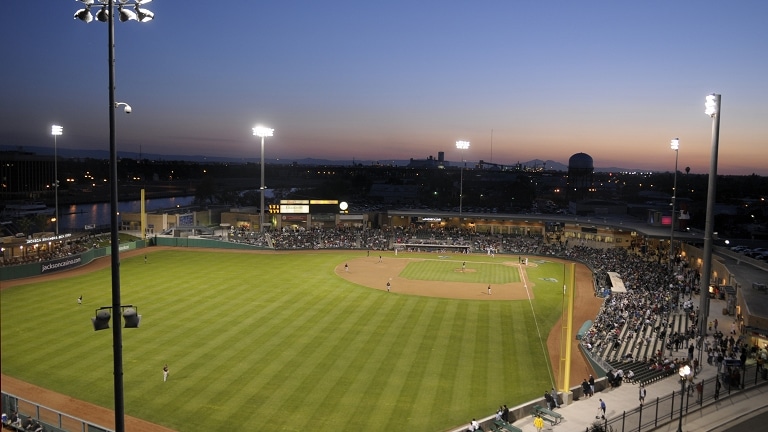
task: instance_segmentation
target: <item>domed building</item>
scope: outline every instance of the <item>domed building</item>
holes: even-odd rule
[[[592,157],[585,153],[576,153],[570,157],[568,165],[568,177],[566,193],[566,197],[568,201],[575,202],[581,201],[588,198],[588,193],[593,185],[593,179],[594,167]]]

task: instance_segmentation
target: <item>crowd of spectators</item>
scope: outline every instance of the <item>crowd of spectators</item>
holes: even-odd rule
[[[52,261],[85,252],[97,246],[101,241],[100,237],[95,235],[83,235],[81,236],[68,238],[64,240],[38,243],[30,243],[25,246],[21,255],[4,258],[0,256],[0,266],[8,266],[41,262]]]
[[[608,271],[619,273],[627,292],[612,292],[606,299],[591,328],[583,340],[593,352],[609,353],[620,348],[625,343],[631,343],[638,347],[654,343],[658,340],[665,340],[671,313],[680,308],[685,291],[685,279],[677,277],[683,270],[683,264],[679,263],[673,266],[661,265],[653,260],[648,260],[643,256],[623,248],[599,249],[577,246],[566,251],[566,256],[583,262],[591,267],[598,285],[596,289],[600,292],[609,287]],[[664,363],[663,351],[658,351],[649,359],[643,360]],[[692,310],[692,323],[697,319],[696,313]],[[691,335],[695,337],[695,329]]]
[[[439,252],[454,248],[472,252],[551,255],[559,255],[566,249],[561,243],[547,243],[542,235],[496,234],[483,234],[464,229],[409,227],[392,227],[380,229],[358,228],[345,228],[328,229],[285,228],[280,231],[260,232],[242,228],[232,229],[229,235],[229,241],[261,247],[279,249],[364,249],[377,251],[394,249],[429,252]]]

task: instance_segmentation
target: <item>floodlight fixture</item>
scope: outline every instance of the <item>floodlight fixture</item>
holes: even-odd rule
[[[711,117],[713,117],[718,114],[720,107],[720,95],[716,94],[711,94],[706,96],[705,107],[705,113]]]
[[[126,9],[121,5],[119,8],[119,18],[121,22],[125,22],[131,20],[137,20],[137,15],[133,10],[127,9]]]
[[[80,20],[84,22],[89,23],[93,20],[93,16],[90,11],[90,5],[88,5],[84,8],[79,10],[74,14],[74,18]]]
[[[261,127],[260,125],[253,128],[253,134],[254,136],[258,136],[262,138],[267,137],[272,137],[274,133],[274,129],[262,126]]]
[[[148,9],[140,8],[139,5],[141,3],[137,3],[134,9],[136,15],[136,19],[140,22],[146,22],[151,21],[154,17],[154,13]]]
[[[110,12],[106,5],[104,5],[96,15],[96,19],[101,22],[108,22],[109,18]]]
[[[94,331],[98,331],[102,330],[109,329],[109,322],[111,315],[108,308],[103,308],[96,310],[95,315],[91,320],[94,328]]]
[[[141,320],[141,315],[138,315],[137,308],[132,306],[127,306],[129,307],[124,307],[123,311],[123,315],[124,323],[125,328],[138,328]]]
[[[94,331],[98,331],[108,329],[110,328],[109,323],[111,316],[110,310],[114,308],[111,306],[105,306],[96,310],[95,316],[91,318],[94,327]],[[123,316],[125,328],[138,328],[142,317],[137,312],[137,307],[133,305],[125,305],[120,307],[122,316]]]

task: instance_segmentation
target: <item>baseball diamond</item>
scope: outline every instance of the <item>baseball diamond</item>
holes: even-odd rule
[[[130,430],[149,431],[213,429],[232,422],[243,427],[269,424],[271,430],[388,430],[399,428],[443,431],[503,404],[514,405],[537,397],[542,388],[550,388],[558,372],[563,263],[549,258],[521,265],[510,257],[460,254],[440,258],[434,253],[387,252],[368,257],[363,251],[253,252],[163,248],[157,247],[123,253],[121,267],[123,303],[135,304],[143,317],[140,328],[123,330],[126,422]],[[101,259],[79,269],[60,274],[2,283],[2,358],[3,392],[27,392],[41,403],[108,427],[113,423],[111,340],[107,332],[94,332],[90,322],[96,308],[110,304],[108,259]],[[590,271],[578,265],[576,325],[596,315],[601,301],[594,297]],[[572,386],[589,368],[576,354]],[[173,372],[165,383],[160,369],[166,363]],[[82,306],[74,301],[82,295]]]

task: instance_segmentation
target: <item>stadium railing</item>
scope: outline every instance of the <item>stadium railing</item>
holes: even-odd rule
[[[31,418],[36,419],[43,425],[46,432],[112,432],[112,430],[89,421],[72,416],[62,412],[16,396],[2,391],[1,398],[2,412],[7,413],[17,412],[21,418]]]

